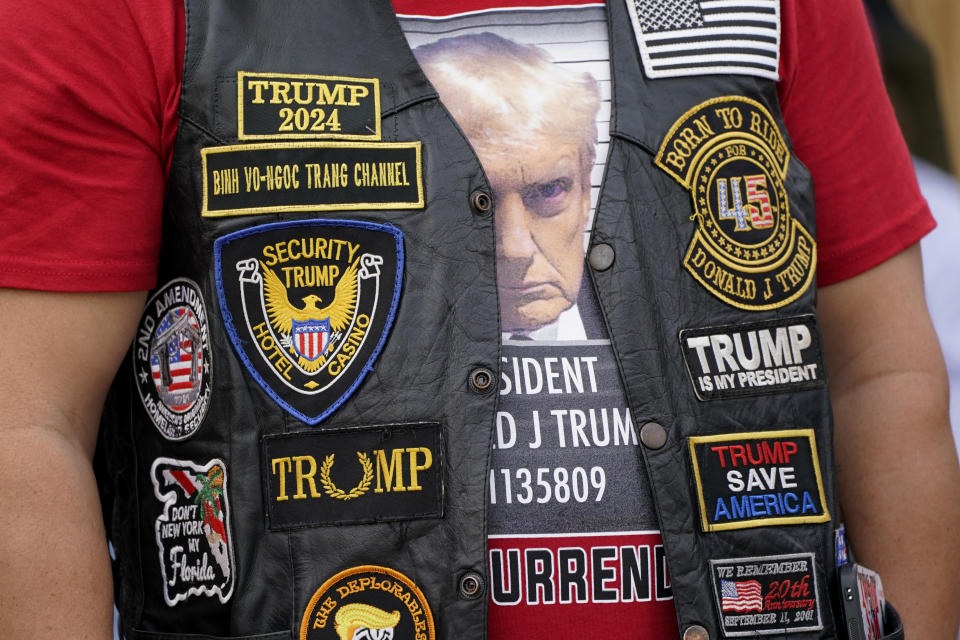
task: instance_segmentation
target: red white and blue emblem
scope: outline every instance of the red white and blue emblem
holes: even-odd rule
[[[211,354],[206,310],[199,288],[193,281],[183,278],[171,281],[157,291],[149,300],[142,315],[133,352],[135,377],[144,409],[163,436],[172,440],[179,440],[189,437],[197,430],[205,417],[211,394]]]
[[[310,361],[316,361],[328,346],[331,329],[329,317],[322,320],[314,320],[302,321],[292,320],[292,334],[294,346],[298,354]]]

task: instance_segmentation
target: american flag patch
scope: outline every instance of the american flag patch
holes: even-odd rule
[[[632,23],[646,74],[651,78],[658,78],[714,74],[735,74],[756,76],[778,80],[780,21],[779,0],[625,0]]]
[[[735,581],[721,580],[721,605],[722,611],[735,611],[739,612],[750,611],[762,611],[762,604],[761,585],[757,580],[743,581]]]

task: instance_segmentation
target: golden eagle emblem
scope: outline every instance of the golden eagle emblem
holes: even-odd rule
[[[317,304],[324,302],[319,296],[311,294],[302,298],[302,306],[298,307],[290,302],[286,287],[277,275],[260,260],[263,276],[265,304],[271,326],[286,338],[290,337],[294,329],[294,323],[300,323],[329,321],[330,331],[337,332],[347,329],[355,312],[358,286],[358,259],[348,267],[336,285],[333,302],[321,308]],[[288,344],[288,349],[298,357],[298,363],[303,370],[309,373],[317,371],[326,361],[324,357],[309,358],[300,350]],[[332,350],[335,344],[331,341],[326,346],[327,351]]]

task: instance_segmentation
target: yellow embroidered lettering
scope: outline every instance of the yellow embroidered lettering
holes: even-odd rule
[[[306,481],[310,489],[310,496],[315,499],[322,496],[317,490],[314,479],[317,469],[316,460],[311,456],[296,456],[291,458],[296,466],[296,475],[297,493],[292,497],[295,499],[303,499],[307,497],[303,490],[303,482]],[[309,472],[304,473],[303,466],[304,462],[309,464]]]
[[[278,465],[279,467],[279,494],[276,500],[279,501],[285,501],[289,499],[286,493],[286,473],[292,469],[291,459],[288,456],[283,458],[273,458],[271,464],[272,472],[274,475],[278,475]]]

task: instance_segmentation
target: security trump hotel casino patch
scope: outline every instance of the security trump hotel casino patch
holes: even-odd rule
[[[236,352],[265,392],[290,414],[309,424],[316,424],[332,413],[358,388],[385,343],[399,299],[403,266],[402,233],[393,226],[355,221],[333,220],[308,220],[251,227],[219,238],[215,244],[215,265],[218,293],[226,327]]]

